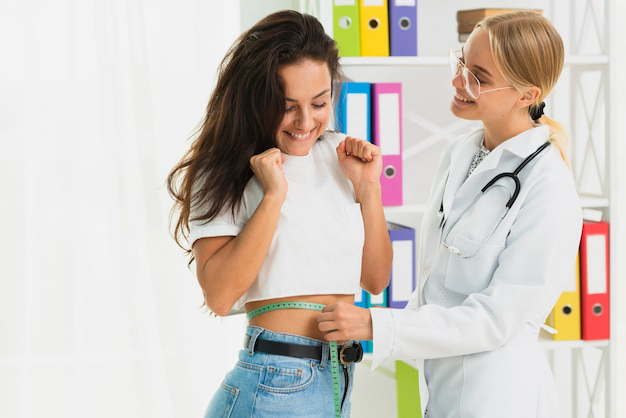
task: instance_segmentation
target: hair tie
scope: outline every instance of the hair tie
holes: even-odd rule
[[[537,120],[544,114],[545,102],[541,102],[541,104],[537,107],[532,107],[532,105],[529,109],[529,112],[532,120]]]

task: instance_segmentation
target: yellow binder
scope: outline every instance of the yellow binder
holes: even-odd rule
[[[333,0],[333,35],[338,47],[340,56],[360,56],[360,36],[359,13],[359,5],[358,0]]]
[[[388,0],[359,0],[361,53],[362,56],[389,56],[389,39],[388,16]]]
[[[576,260],[575,269],[572,273],[565,288],[554,307],[547,321],[548,325],[559,331],[551,336],[555,340],[576,340],[581,338],[581,316],[580,293],[580,263],[578,254]]]

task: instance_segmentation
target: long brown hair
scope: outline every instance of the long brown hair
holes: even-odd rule
[[[477,24],[489,34],[490,45],[494,59],[496,65],[508,82],[519,90],[535,86],[540,88],[541,94],[529,108],[529,113],[533,114],[552,90],[556,84],[563,68],[564,60],[564,48],[562,38],[551,23],[544,17],[532,11],[522,11],[501,14],[488,17]],[[550,141],[556,146],[565,162],[569,165],[567,154],[568,138],[560,124],[543,114],[536,122],[550,126]]]
[[[181,238],[188,239],[190,221],[209,221],[224,210],[229,210],[233,216],[239,208],[245,186],[253,174],[249,166],[250,157],[276,146],[276,133],[284,114],[285,104],[284,90],[277,73],[281,67],[308,59],[327,64],[333,82],[340,79],[338,51],[334,40],[325,34],[323,27],[315,17],[290,10],[284,10],[267,16],[241,35],[231,47],[219,66],[217,82],[209,101],[204,119],[190,148],[169,174],[167,180],[168,191],[175,201],[171,216],[179,215],[175,221],[173,234],[178,245],[190,252],[183,244]]]

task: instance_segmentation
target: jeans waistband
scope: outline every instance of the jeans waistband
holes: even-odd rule
[[[320,366],[324,367],[330,358],[329,343],[311,338],[288,334],[273,332],[260,327],[249,326],[244,340],[244,346],[248,351],[251,356],[255,351],[271,354],[275,354],[300,358],[307,358],[320,361]],[[349,364],[353,362],[359,362],[362,358],[363,352],[360,343],[352,341],[346,343],[337,347],[339,360],[342,364]]]

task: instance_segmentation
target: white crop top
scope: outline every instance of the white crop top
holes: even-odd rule
[[[283,168],[288,184],[287,196],[282,206],[278,223],[267,255],[255,280],[251,286],[233,306],[233,311],[239,311],[246,302],[289,296],[328,294],[356,294],[360,288],[361,263],[364,240],[364,228],[360,205],[356,202],[352,184],[344,175],[338,163],[336,148],[345,135],[327,132],[313,146],[308,156],[286,156]],[[220,236],[236,236],[243,228],[258,206],[263,196],[263,187],[254,175],[246,186],[243,196],[243,203],[234,220],[229,211],[225,211],[209,222],[199,221],[191,222],[189,241],[191,246],[198,238]]]

